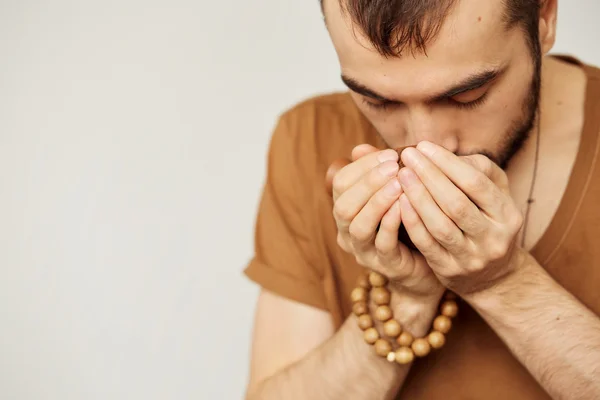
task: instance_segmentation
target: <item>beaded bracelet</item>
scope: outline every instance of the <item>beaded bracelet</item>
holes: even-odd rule
[[[458,307],[455,294],[451,292],[446,292],[444,301],[440,307],[440,312],[434,320],[432,330],[426,337],[414,339],[410,333],[403,330],[401,324],[393,318],[393,313],[390,307],[391,292],[385,287],[388,283],[386,277],[372,270],[369,274],[363,274],[359,277],[357,286],[351,293],[351,299],[353,303],[353,313],[357,316],[358,325],[364,333],[364,340],[369,344],[374,346],[376,354],[398,364],[410,364],[417,357],[425,357],[434,349],[440,349],[445,343],[445,335],[451,330],[452,320],[458,313]],[[383,332],[386,337],[394,339],[398,346],[395,350],[391,342],[383,337],[375,326],[373,319],[383,323]],[[372,318],[370,314],[368,303],[369,295],[377,307]]]

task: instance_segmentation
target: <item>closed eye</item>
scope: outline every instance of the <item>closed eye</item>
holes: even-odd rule
[[[490,84],[484,85],[484,86],[457,94],[451,97],[443,98],[435,102],[435,103],[448,105],[462,109],[473,109],[484,104],[487,98],[490,86]],[[389,101],[374,101],[369,97],[361,96],[361,99],[364,104],[375,111],[385,111],[402,105],[401,103]]]
[[[361,97],[363,103],[373,110],[382,111],[384,111],[390,109],[390,108],[399,106],[401,104],[394,102],[376,102],[368,100],[365,96]]]
[[[488,96],[488,92],[487,92],[474,100],[465,102],[456,100],[454,98],[450,98],[449,101],[451,105],[461,109],[467,109],[471,110],[480,106],[484,104]]]
[[[459,108],[468,109],[472,109],[483,104],[486,99],[492,82],[488,82],[488,83],[480,87],[460,93],[448,98],[450,104]]]

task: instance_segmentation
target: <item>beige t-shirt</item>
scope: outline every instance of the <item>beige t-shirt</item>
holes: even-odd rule
[[[245,270],[247,276],[266,289],[287,298],[329,311],[338,329],[351,312],[350,293],[362,268],[356,262],[353,256],[344,252],[336,243],[336,227],[332,214],[333,201],[323,186],[327,167],[336,159],[349,156],[353,147],[362,143],[369,143],[380,148],[385,147],[372,126],[356,107],[348,93],[337,93],[312,98],[285,112],[279,120],[269,148],[267,176],[256,222],[255,255]],[[562,285],[593,311],[600,316],[600,246],[595,243],[600,236],[600,163],[598,159],[600,147],[600,69],[582,64],[588,78],[585,105],[585,120],[579,149],[568,185],[557,212],[545,233],[531,252],[542,266]],[[510,352],[493,330],[465,303],[461,303],[459,314],[443,348],[422,359],[416,360],[397,399],[450,399],[520,400],[549,399],[548,395]]]

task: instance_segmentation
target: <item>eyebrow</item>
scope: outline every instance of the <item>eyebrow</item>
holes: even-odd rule
[[[430,97],[426,102],[430,103],[450,98],[469,91],[477,89],[496,79],[505,72],[506,67],[488,69],[472,74],[458,83],[438,94]],[[399,101],[387,98],[350,77],[346,76],[342,74],[341,78],[344,84],[351,90],[364,96],[369,97],[382,102],[389,103],[401,103]]]

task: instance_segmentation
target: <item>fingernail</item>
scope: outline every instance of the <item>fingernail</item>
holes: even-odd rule
[[[418,150],[429,157],[433,155],[436,149],[434,145],[430,142],[425,141],[421,142],[417,145]]]
[[[403,169],[399,175],[400,175],[400,181],[402,185],[403,186],[407,187],[411,186],[417,182],[417,177],[414,172],[413,172],[409,169]]]
[[[401,185],[397,179],[394,179],[391,181],[385,186],[384,191],[386,195],[390,196],[394,196],[398,195],[401,189]]]
[[[378,160],[382,163],[386,162],[387,161],[397,161],[398,159],[398,155],[396,151],[392,149],[387,149],[383,151],[378,155]]]
[[[403,161],[406,161],[405,164],[410,164],[414,166],[418,161],[419,155],[420,157],[419,151],[415,148],[407,148],[402,152]]]
[[[382,175],[387,176],[392,176],[396,174],[399,168],[397,163],[395,162],[385,162],[379,166],[379,170]]]

